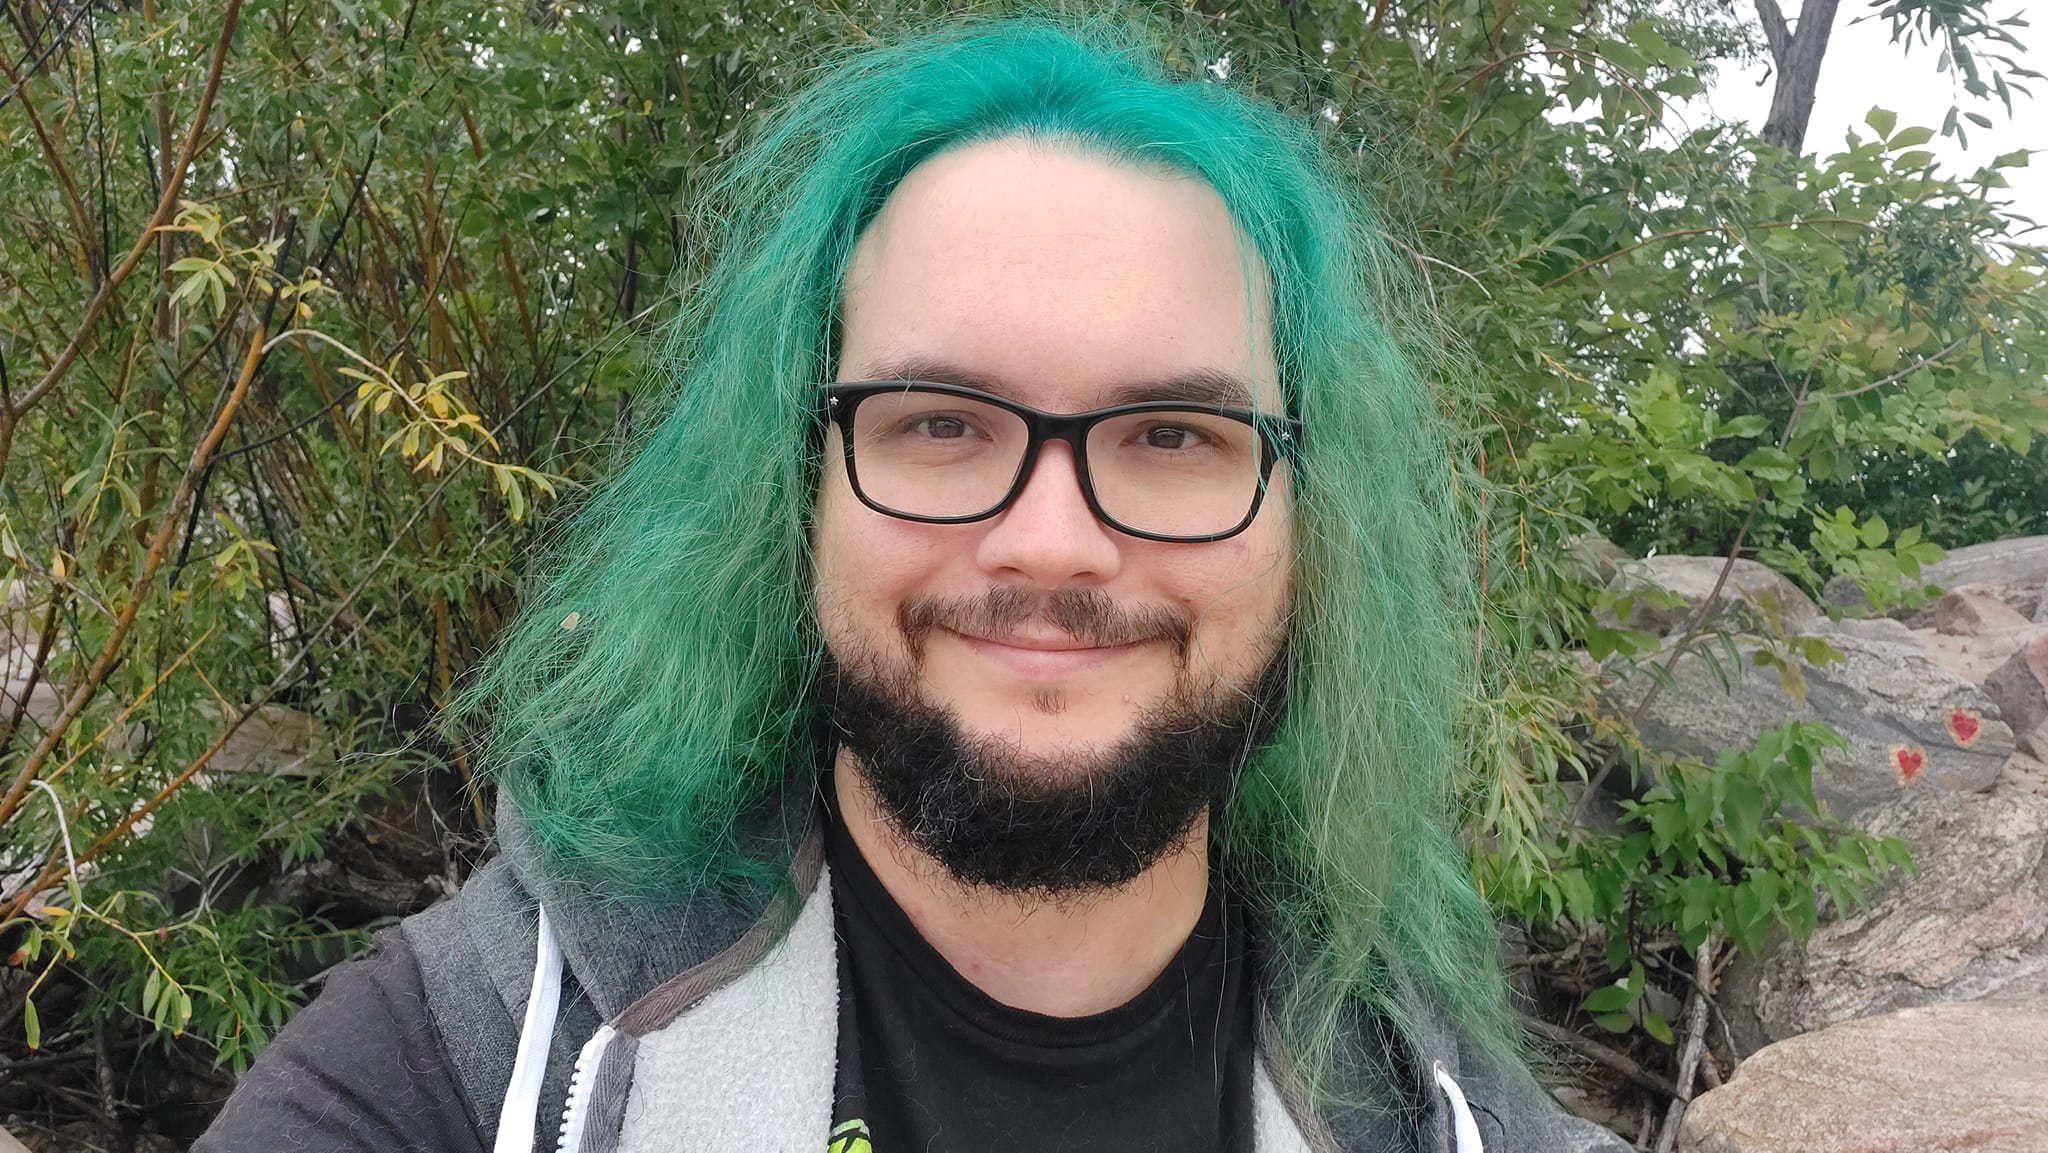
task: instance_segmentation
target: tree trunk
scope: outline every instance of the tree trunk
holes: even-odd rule
[[[1817,81],[1840,0],[1804,0],[1795,29],[1789,27],[1777,0],[1755,0],[1777,73],[1771,107],[1761,135],[1769,142],[1795,154],[1801,153],[1816,94]]]

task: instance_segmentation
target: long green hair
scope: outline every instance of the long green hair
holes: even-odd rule
[[[1315,1092],[1341,1096],[1329,1074],[1337,1037],[1363,1007],[1405,1025],[1397,984],[1420,986],[1484,1050],[1507,1057],[1513,1048],[1490,923],[1451,835],[1458,715],[1470,695],[1473,605],[1445,438],[1428,390],[1393,338],[1391,265],[1369,207],[1305,124],[1206,76],[1175,77],[1151,36],[1124,20],[983,19],[836,58],[778,111],[733,161],[707,215],[719,256],[655,359],[667,386],[658,415],[621,468],[561,526],[514,620],[461,699],[458,714],[488,717],[486,762],[556,869],[604,897],[650,899],[710,887],[755,894],[776,883],[785,860],[747,832],[746,820],[814,766],[812,684],[821,655],[811,608],[807,529],[818,475],[817,382],[830,379],[841,280],[858,234],[909,170],[942,151],[998,137],[1031,137],[1208,182],[1221,196],[1270,277],[1276,348],[1287,406],[1306,426],[1307,449],[1296,470],[1294,590],[1287,711],[1212,826],[1223,861],[1258,913],[1262,956],[1287,976],[1273,1014]]]

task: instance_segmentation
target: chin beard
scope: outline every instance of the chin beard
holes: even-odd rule
[[[1026,756],[1008,739],[963,734],[952,710],[925,701],[912,671],[886,672],[872,659],[843,663],[826,654],[817,697],[835,736],[856,757],[862,778],[899,834],[966,886],[1047,897],[1078,896],[1122,886],[1186,842],[1202,813],[1225,802],[1246,759],[1270,734],[1285,698],[1286,659],[1277,654],[1251,686],[1224,686],[1200,699],[1183,682],[1173,696],[1141,714],[1131,734],[1111,747],[1045,757]]]

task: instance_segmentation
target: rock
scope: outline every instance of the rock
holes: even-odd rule
[[[1988,996],[2048,995],[2048,798],[2003,790],[1989,794],[1918,792],[1907,794],[1865,815],[1872,832],[1901,837],[1913,851],[1915,872],[1894,877],[1862,908],[1823,925],[1804,946],[1782,939],[1759,957],[1739,956],[1724,978],[1719,1003],[1737,1046],[1745,1051],[1840,1022],[1900,1008],[1974,1000]]]
[[[1985,679],[1983,688],[1999,709],[2001,718],[2014,731],[2018,744],[2038,759],[2048,760],[2048,629],[2042,629]]]
[[[1617,590],[1658,586],[1682,598],[1681,606],[1667,608],[1638,601],[1632,611],[1627,625],[1666,636],[1683,629],[1712,592],[1726,562],[1724,557],[1654,556],[1629,566],[1615,579]],[[1716,618],[1743,605],[1778,614],[1786,632],[1812,625],[1821,619],[1820,611],[1804,593],[1777,572],[1757,562],[1738,557],[1721,592]]]
[[[2030,620],[1982,585],[1969,585],[1951,591],[1938,600],[1933,609],[1933,625],[1937,631],[1947,635],[1976,637],[1989,633],[2030,627]]]
[[[2034,757],[2023,751],[2014,754],[2002,767],[1996,786],[1998,790],[2048,797],[2048,763]]]
[[[1831,630],[1838,633],[1870,639],[1906,644],[1918,643],[1918,634],[1899,621],[1888,617],[1846,618],[1833,622]]]
[[[2048,581],[2048,534],[1968,546],[1950,551],[1941,561],[1924,567],[1921,576],[1923,582],[1953,589],[1965,584],[1978,584],[1999,587],[2031,587],[2038,590]]]
[[[1567,557],[1585,566],[1594,579],[1601,583],[1610,583],[1624,567],[1633,563],[1634,558],[1625,550],[1599,534],[1590,532],[1572,535],[1567,544]]]
[[[1842,1024],[1774,1045],[1749,1059],[1726,1085],[1701,1095],[1688,1107],[1677,1145],[1685,1153],[2038,1153],[2048,1153],[2048,1061],[2042,1060],[2042,1037],[2048,1034],[2048,996],[1909,1010]]]
[[[2042,626],[2028,624],[2024,627],[1988,633],[1978,636],[1950,636],[1927,629],[1908,629],[1906,635],[1935,663],[1965,680],[1981,685],[2018,650],[2039,636],[2048,634]]]
[[[2024,617],[2040,617],[2040,600],[2048,593],[2048,534],[1981,544],[1953,550],[1941,561],[1923,568],[1919,582],[1952,591],[1967,585],[1981,586]],[[1931,609],[1924,608],[1909,616],[1909,623],[1919,626],[1931,619]]]
[[[1816,794],[1830,813],[1846,818],[1906,791],[1989,789],[2015,747],[2011,730],[1999,720],[1996,708],[1981,688],[1940,668],[1915,646],[1837,633],[1828,637],[1847,662],[1805,671],[1806,701],[1797,703],[1783,688],[1775,671],[1747,663],[1754,646],[1739,646],[1746,662],[1739,668],[1724,668],[1730,683],[1725,689],[1703,655],[1690,653],[1672,668],[1673,688],[1660,693],[1636,718],[1638,732],[1650,747],[1712,761],[1720,749],[1751,746],[1763,729],[1793,719],[1826,721],[1851,745],[1847,752],[1831,754],[1815,778]],[[1652,682],[1640,672],[1609,693],[1610,702],[1624,715],[1632,713]]]
[[[242,724],[207,765],[209,774],[256,774],[307,777],[320,775],[335,767],[332,750],[320,734],[316,717],[278,705],[267,705]],[[201,709],[211,719],[215,732],[226,723],[213,708]]]
[[[1854,580],[1838,574],[1827,581],[1822,590],[1821,599],[1824,604],[1850,610],[1868,609],[1869,601],[1859,585]]]

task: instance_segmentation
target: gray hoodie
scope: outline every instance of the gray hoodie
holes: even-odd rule
[[[473,877],[457,898],[405,921],[402,933],[417,963],[426,1008],[474,1123],[494,1151],[559,1148],[564,1153],[641,1153],[713,1143],[732,1149],[818,1153],[829,1132],[838,1016],[830,890],[807,782],[756,828],[764,843],[794,844],[790,889],[761,909],[707,895],[658,910],[583,897],[539,866],[536,847],[509,806],[501,806],[502,854]],[[1462,1041],[1454,1023],[1409,986],[1407,1060],[1432,1082],[1419,1153],[1619,1153],[1630,1146],[1597,1125],[1569,1116],[1520,1068],[1503,1066]],[[1328,1113],[1312,1108],[1293,1080],[1284,1049],[1270,1026],[1262,1030],[1253,1094],[1258,1153],[1382,1153],[1392,1146],[1385,1114],[1367,1108]]]
[[[748,830],[756,848],[789,862],[789,885],[772,901],[747,903],[700,895],[659,909],[596,900],[573,891],[542,865],[517,814],[501,805],[502,855],[475,875],[458,896],[382,935],[369,955],[332,972],[322,993],[261,1054],[193,1153],[532,1153],[638,1153],[691,1147],[815,1153],[828,1138],[835,1076],[839,996],[831,898],[808,774],[792,774],[791,795],[760,813]],[[1627,1150],[1610,1132],[1566,1114],[1521,1069],[1486,1059],[1411,982],[1398,994],[1407,1028],[1397,1036],[1378,1015],[1364,1014],[1334,1057],[1335,1080],[1359,1106],[1311,1107],[1273,1028],[1261,1026],[1255,1063],[1252,1109],[1256,1153],[1565,1153]],[[1371,1070],[1407,1070],[1400,1089],[1373,1094]],[[1285,976],[1260,969],[1265,1001]]]

